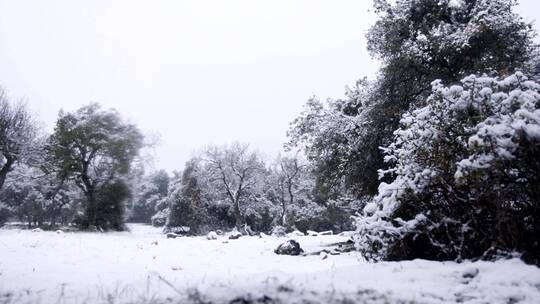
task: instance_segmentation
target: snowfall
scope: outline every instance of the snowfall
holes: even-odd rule
[[[331,244],[345,241],[350,237],[343,235],[272,237],[247,236],[234,240],[223,237],[213,240],[201,237],[166,238],[159,229],[143,225],[130,225],[130,232],[101,233],[38,231],[15,229],[0,229],[0,303],[265,303],[524,303],[540,303],[540,268],[525,264],[518,259],[501,260],[496,262],[437,262],[421,260],[373,263],[365,262],[358,252],[301,256],[276,255],[274,249],[289,238],[297,240],[306,252],[317,252]]]

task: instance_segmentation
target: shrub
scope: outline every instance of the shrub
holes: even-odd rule
[[[538,263],[540,256],[540,146],[540,85],[517,73],[503,79],[471,76],[463,79],[461,86],[444,87],[439,80],[434,82],[432,92],[425,106],[404,115],[401,120],[402,127],[395,132],[394,142],[385,149],[386,161],[394,166],[382,173],[393,177],[391,184],[381,183],[378,195],[365,207],[363,216],[357,218],[357,247],[371,260],[387,259],[392,260],[419,258],[440,259],[489,258],[492,251],[522,251],[526,260]]]

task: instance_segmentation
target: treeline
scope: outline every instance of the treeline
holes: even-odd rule
[[[346,92],[346,98],[322,102],[316,98],[309,100],[303,113],[294,121],[289,133],[289,146],[302,148],[314,169],[317,189],[348,191],[358,198],[368,197],[368,202],[357,218],[356,246],[368,260],[395,260],[421,258],[443,260],[451,259],[492,258],[520,253],[526,261],[540,263],[540,71],[539,50],[532,27],[513,11],[518,1],[508,0],[469,0],[453,1],[411,0],[393,1],[377,0],[374,7],[378,18],[367,34],[368,49],[382,64],[375,80],[362,80]]]
[[[144,139],[137,127],[124,121],[117,111],[104,109],[94,102],[73,112],[60,112],[52,134],[42,134],[24,103],[12,101],[3,90],[0,101],[1,114],[0,141],[1,170],[0,175],[0,225],[11,219],[22,222],[29,227],[52,229],[62,226],[94,231],[124,230],[126,221],[147,223],[165,227],[165,231],[174,231],[192,235],[204,234],[212,230],[228,230],[236,228],[244,232],[272,232],[273,228],[283,231],[296,229],[307,230],[332,230],[336,232],[354,229],[352,216],[359,208],[359,201],[337,193],[329,196],[316,189],[311,166],[297,156],[277,158],[269,162],[262,154],[250,149],[247,144],[235,143],[223,146],[210,146],[186,163],[183,171],[170,175],[164,170],[146,174],[144,163],[138,152],[145,146]]]
[[[165,231],[173,231],[196,235],[219,229],[226,230],[236,227],[242,231],[246,229],[253,231],[270,232],[274,229],[290,230],[297,229],[302,231],[313,230],[332,230],[336,232],[354,229],[352,217],[361,205],[361,201],[337,194],[330,198],[320,196],[315,188],[315,182],[311,167],[297,156],[279,157],[267,163],[263,155],[250,149],[247,144],[233,143],[225,146],[209,146],[197,156],[187,161],[182,172],[176,173],[171,177],[162,171],[149,175],[138,182],[137,192],[130,208],[130,220],[151,223],[156,226],[165,226]]]

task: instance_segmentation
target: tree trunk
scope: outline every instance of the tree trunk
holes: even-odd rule
[[[241,227],[243,224],[242,218],[239,206],[239,202],[238,200],[234,202],[234,206],[235,222],[236,222],[235,224],[238,229],[241,228]]]
[[[285,200],[282,200],[282,208],[281,221],[281,225],[285,226],[286,224],[286,204]]]
[[[93,191],[89,191],[91,192],[86,193],[87,201],[86,215],[87,219],[86,228],[91,225],[98,226],[97,219],[97,208]]]
[[[88,171],[90,160],[88,160],[83,162],[83,165],[81,177],[82,185],[78,185],[83,191],[87,199],[86,214],[87,221],[85,229],[91,225],[98,226],[97,219],[97,207],[95,199],[95,186],[88,175]]]
[[[286,224],[286,205],[285,192],[283,184],[280,185],[281,195],[281,199],[282,211],[280,220],[281,222],[280,224],[283,226],[287,225]]]

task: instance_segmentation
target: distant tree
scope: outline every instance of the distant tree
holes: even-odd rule
[[[295,201],[295,195],[300,182],[300,178],[302,178],[303,169],[297,157],[283,157],[279,156],[272,168],[272,173],[274,176],[273,185],[277,194],[277,197],[281,206],[281,212],[279,221],[281,225],[286,225],[287,219],[288,207],[294,205]]]
[[[164,199],[167,195],[169,186],[169,176],[167,172],[163,170],[161,170],[142,178],[142,182],[138,184],[133,197],[133,205],[130,211],[131,212],[129,220],[135,222],[147,223],[150,224],[152,216],[156,214],[156,208],[160,200]]]
[[[246,223],[242,212],[242,204],[249,195],[251,191],[257,188],[261,179],[261,173],[264,173],[265,168],[260,156],[255,152],[249,151],[249,145],[236,142],[228,146],[219,147],[213,146],[208,147],[204,154],[205,169],[210,173],[212,184],[224,193],[232,206],[237,228]]]
[[[127,197],[129,192],[123,178],[129,174],[132,162],[139,152],[143,144],[143,137],[135,125],[124,122],[116,110],[104,110],[95,102],[71,113],[60,112],[53,135],[50,137],[47,149],[53,160],[60,178],[71,178],[86,196],[86,206],[85,211],[86,221],[85,226],[92,225],[105,229],[112,228],[119,229],[123,214],[123,202]]]
[[[12,171],[17,163],[25,163],[29,161],[36,150],[37,142],[37,130],[36,125],[29,111],[22,102],[12,102],[4,89],[0,87],[0,190],[4,185],[8,173]]]
[[[189,227],[192,234],[199,233],[200,226],[207,217],[207,213],[204,209],[202,194],[201,183],[199,174],[201,169],[198,158],[194,158],[187,161],[184,169],[173,182],[167,200],[169,207],[169,212],[166,226],[170,229],[177,227]]]

